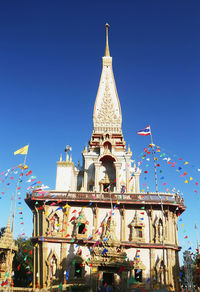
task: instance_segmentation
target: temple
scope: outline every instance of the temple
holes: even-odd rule
[[[10,222],[11,216],[9,216],[9,219],[6,227],[1,237],[0,238],[0,282],[3,283],[6,281],[8,281],[8,283],[11,283],[12,281],[11,277],[12,273],[12,264],[14,256],[18,249],[18,248],[13,238],[13,234],[11,230]]]
[[[102,58],[102,72],[93,111],[93,131],[89,142],[82,151],[83,160],[82,165],[75,165],[70,154],[70,146],[66,147],[66,159],[61,158],[57,163],[56,187],[45,195],[38,195],[36,191],[27,194],[26,202],[33,212],[33,233],[32,240],[34,244],[34,272],[33,287],[48,287],[53,284],[62,282],[69,285],[76,283],[94,291],[99,291],[102,287],[110,286],[111,291],[134,291],[133,288],[158,289],[164,287],[169,288],[173,291],[179,291],[179,266],[178,253],[180,249],[177,232],[177,224],[178,216],[185,210],[184,201],[175,193],[146,193],[140,192],[140,179],[141,171],[132,160],[132,152],[129,146],[127,148],[122,131],[122,113],[114,77],[109,47],[108,34],[109,25],[106,23],[106,43],[105,54]]]

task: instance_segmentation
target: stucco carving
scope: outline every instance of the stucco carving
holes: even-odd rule
[[[105,88],[105,90],[102,102],[101,101],[101,106],[97,116],[94,122],[94,127],[109,127],[113,128],[116,127],[121,128],[121,124],[120,117],[117,116],[115,112],[115,108],[113,104],[111,94],[110,94],[108,82],[107,81]]]

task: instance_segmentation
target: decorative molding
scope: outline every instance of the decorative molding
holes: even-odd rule
[[[108,128],[108,132],[113,132],[113,129],[116,128],[121,131],[121,120],[120,116],[117,116],[115,112],[115,109],[113,104],[111,95],[108,82],[107,80],[105,87],[105,91],[104,94],[97,117],[94,117],[94,129],[99,128],[97,127],[104,128]]]

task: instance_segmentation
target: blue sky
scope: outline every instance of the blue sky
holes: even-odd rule
[[[21,162],[24,157],[12,155],[14,151],[29,143],[30,145],[27,161],[29,167],[42,182],[54,189],[56,176],[56,162],[68,143],[72,146],[73,162],[81,161],[81,152],[92,135],[92,115],[102,67],[101,60],[105,47],[105,21],[110,23],[109,40],[115,78],[122,110],[123,132],[127,145],[130,144],[134,160],[150,142],[148,138],[138,136],[135,132],[151,124],[154,142],[166,151],[179,156],[190,163],[188,173],[200,183],[200,174],[196,170],[200,165],[199,111],[200,107],[199,95],[200,91],[200,40],[199,36],[200,22],[200,1],[174,1],[169,0],[139,1],[49,1],[16,1],[2,0],[0,4],[0,103],[1,140],[0,147],[0,171],[5,170]],[[195,194],[193,185],[182,183],[177,173],[166,169],[170,186],[181,189],[188,209],[183,216],[184,225],[190,241],[195,246],[195,234],[193,226],[199,221],[199,194]],[[0,211],[1,209],[0,226],[5,226],[8,217],[9,199],[14,189],[10,188],[1,200]],[[24,213],[26,235],[31,236],[32,213],[24,203],[23,207]],[[184,247],[190,246],[190,242],[184,241],[185,233],[180,231],[180,240]],[[161,182],[158,189],[163,190]],[[16,223],[16,235],[19,227]],[[152,183],[152,191],[156,190]]]

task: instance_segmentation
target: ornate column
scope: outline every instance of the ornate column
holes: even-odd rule
[[[148,210],[147,212],[149,224],[149,242],[152,243],[153,241],[153,225],[152,214],[152,210]]]
[[[150,281],[151,285],[151,289],[155,288],[154,287],[154,283],[155,283],[154,279],[155,275],[154,269],[155,261],[155,249],[150,249],[150,275],[151,283]]]
[[[125,231],[125,210],[123,205],[122,209],[119,209],[121,217],[121,230],[120,241],[126,241],[125,234],[126,234]]]
[[[129,166],[127,166],[128,163],[128,165],[130,164],[126,161],[126,192],[129,193],[130,191],[130,182],[129,184],[130,177],[130,173]]]
[[[169,220],[168,218],[169,223],[168,236],[169,241],[171,244],[175,244],[174,243],[172,239],[173,239],[172,234],[172,226],[173,218],[172,220],[173,215],[172,217],[172,213],[170,210],[169,215]]]
[[[175,244],[178,245],[178,241],[177,230],[177,219],[178,219],[175,213],[174,220],[174,225],[175,239]]]
[[[37,250],[37,265],[36,280],[36,287],[39,288],[40,288],[40,243],[38,243]]]
[[[91,284],[92,288],[91,286],[92,289],[89,291],[97,291],[97,282],[98,284],[97,278],[98,280],[97,275],[97,268],[96,266],[92,266],[91,269],[91,276],[90,274],[91,280],[91,282],[92,286]]]
[[[69,215],[71,207],[67,207],[65,210],[65,212],[63,212],[63,224],[62,228],[65,229],[63,233],[62,237],[66,236],[68,233],[68,227]]]
[[[94,163],[95,169],[95,191],[98,192],[99,192],[99,171],[101,164],[101,162],[96,162]]]
[[[36,270],[37,272],[36,267],[36,248],[34,245],[33,252],[33,290],[36,286]]]
[[[114,164],[116,168],[116,192],[120,192],[120,182],[119,177],[120,171],[122,164],[121,162],[114,162]]]
[[[135,176],[135,192],[138,193],[140,192],[139,181],[139,176],[136,172],[134,176]]]
[[[170,216],[169,218],[170,214],[169,216],[170,212],[168,208],[166,211],[165,229],[164,232],[165,237],[164,238],[165,242],[167,242],[168,244],[169,240],[169,229],[170,225],[169,223],[170,221],[169,220]]]
[[[176,244],[176,232],[175,219],[175,215],[176,217],[175,213],[172,213],[171,224],[172,237],[173,241],[173,242],[171,243]]]
[[[166,284],[172,284],[173,281],[172,276],[172,270],[173,264],[171,251],[172,250],[168,249],[166,251],[166,265],[168,269],[166,275]]]
[[[42,226],[41,224],[42,232],[42,236],[45,236],[46,226],[46,222],[44,212],[45,214],[45,209],[44,209],[42,210],[41,211],[41,218]]]
[[[36,236],[39,236],[40,235],[39,230],[39,212],[37,208],[35,208],[36,212]]]
[[[37,227],[36,222],[36,212],[37,211],[33,210],[33,237],[37,236],[36,235],[36,227],[37,229],[36,225]]]
[[[93,233],[93,237],[96,238],[97,236],[98,235],[94,233],[97,231],[98,227],[98,218],[99,208],[97,206],[96,204],[96,206],[92,208],[93,214],[93,227],[94,225]]]
[[[60,265],[59,269],[61,270],[60,275],[61,279],[62,279],[64,272],[66,269],[66,262],[67,252],[67,248],[68,244],[63,242],[61,244],[61,254]]]
[[[74,181],[75,179],[74,184],[74,190],[76,193],[77,189],[77,185],[78,175],[78,171],[75,171],[75,176]]]
[[[140,187],[139,180],[141,172],[141,170],[140,169],[136,169],[138,170],[134,173],[135,181],[135,192],[138,193],[140,192]]]
[[[85,159],[84,173],[84,191],[87,192],[87,187],[88,177],[87,173],[88,169],[86,160]]]
[[[175,287],[175,291],[180,291],[180,283],[178,279],[179,279],[179,260],[178,251],[173,251],[173,260],[175,269],[174,274],[174,278],[173,276],[174,281],[173,283]]]
[[[42,242],[41,244],[41,248],[42,252],[40,260],[41,260],[41,267],[42,275],[41,280],[42,284],[41,286],[45,288],[46,287],[47,277],[47,266],[45,262],[47,259],[47,251],[48,249],[47,244],[46,242]]]

